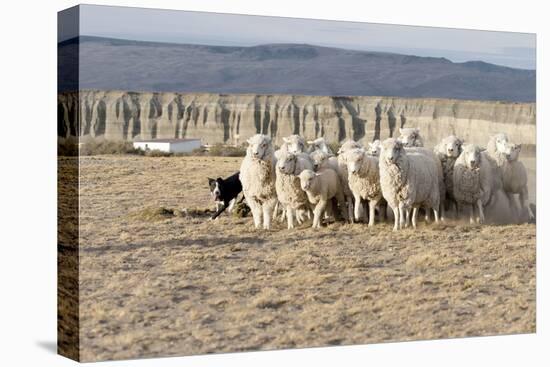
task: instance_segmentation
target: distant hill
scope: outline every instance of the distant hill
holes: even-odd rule
[[[535,102],[535,70],[523,70],[500,66],[478,61],[455,63],[444,58],[424,57],[388,53],[359,51],[300,44],[272,44],[247,47],[232,47],[148,42],[90,37],[79,37],[59,44],[60,61],[71,57],[78,43],[80,48],[80,89],[149,91],[202,92],[227,94],[233,93],[325,95],[363,95],[407,97],[426,97],[527,102]],[[76,88],[74,82],[63,76],[69,70],[62,62],[58,70],[62,81],[59,86],[62,92]]]

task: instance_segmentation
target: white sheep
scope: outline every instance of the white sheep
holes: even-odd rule
[[[347,205],[348,209],[348,217],[351,218],[353,217],[354,206],[353,201],[353,194],[350,188],[349,189],[347,164],[345,160],[344,153],[349,150],[363,148],[360,143],[352,140],[347,140],[342,144],[337,153],[338,168],[337,172],[342,184],[342,188]]]
[[[390,137],[383,142],[379,161],[380,169],[380,178],[382,193],[394,213],[394,231],[404,227],[409,224],[410,212],[412,208],[412,225],[416,228],[416,219],[419,206],[433,210],[436,222],[438,222],[438,214],[440,202],[440,168],[435,160],[422,153],[406,150],[401,142]]]
[[[492,192],[484,184],[483,176],[488,172],[487,169],[491,170],[489,163],[484,155],[482,155],[480,148],[472,144],[465,144],[462,148],[462,152],[456,160],[454,165],[453,182],[453,190],[455,199],[460,207],[468,207],[469,213],[470,223],[474,223],[474,212],[478,210],[477,223],[484,223],[485,219],[484,210],[484,206],[489,200],[489,196]]]
[[[511,204],[515,205],[515,195],[519,194],[520,205],[524,212],[527,211],[528,217],[530,221],[534,219],[534,215],[529,205],[528,197],[527,174],[526,168],[522,162],[518,160],[521,149],[521,144],[516,144],[508,143],[505,150],[506,156],[506,161],[502,166],[503,189],[508,197]]]
[[[275,162],[273,149],[270,137],[261,134],[257,134],[247,140],[248,144],[247,152],[242,162],[239,176],[243,189],[243,193],[247,203],[251,210],[254,220],[255,227],[260,228],[263,219],[263,229],[271,229],[271,216],[277,200],[275,185]]]
[[[372,156],[379,157],[381,148],[381,141],[378,139],[377,139],[372,142],[369,142],[368,145],[367,149],[367,153]]]
[[[321,224],[321,220],[323,217],[328,203],[334,198],[336,199],[341,210],[343,216],[346,221],[348,219],[345,207],[344,197],[341,188],[341,183],[335,171],[331,169],[326,169],[316,173],[311,170],[305,170],[300,173],[299,177],[302,190],[306,192],[309,202],[315,205],[313,211],[314,215],[312,228],[320,228]]]
[[[367,200],[369,207],[369,219],[368,226],[374,226],[375,209],[382,198],[382,193],[380,183],[379,166],[378,157],[371,156],[361,149],[353,149],[344,153],[347,164],[349,186],[353,194],[355,203],[354,208],[354,216],[356,221],[360,220],[362,216],[362,200]]]
[[[399,131],[400,135],[397,139],[406,147],[423,147],[424,145],[423,140],[420,134],[420,128],[400,128]]]
[[[310,151],[312,152],[318,150],[322,151],[326,153],[330,156],[334,155],[334,154],[324,138],[325,137],[321,137],[311,141],[307,141],[307,143],[310,147]]]
[[[447,136],[449,137],[444,138],[434,147],[434,151],[441,164],[443,176],[443,181],[445,189],[444,195],[441,199],[443,204],[442,207],[454,205],[456,214],[459,211],[453,194],[453,174],[455,162],[462,150],[463,141],[454,135]]]
[[[488,156],[494,163],[497,167],[501,168],[505,164],[507,160],[506,155],[508,145],[510,142],[508,136],[504,133],[497,133],[489,138],[486,151]]]
[[[303,219],[300,215],[296,215],[298,210],[309,210],[309,205],[307,196],[300,186],[300,180],[298,176],[303,170],[307,169],[312,170],[313,166],[309,159],[304,158],[301,154],[286,153],[277,161],[276,168],[276,186],[277,198],[283,207],[286,214],[288,229],[294,228],[294,217],[298,219],[300,225]]]

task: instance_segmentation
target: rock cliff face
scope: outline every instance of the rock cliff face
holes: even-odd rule
[[[83,139],[102,138],[113,140],[132,140],[154,138],[201,138],[204,144],[222,143],[231,144],[242,144],[252,134],[263,133],[272,136],[277,144],[281,144],[281,138],[293,134],[299,134],[309,139],[323,136],[331,142],[349,139],[368,141],[390,137],[398,133],[398,127],[419,127],[428,145],[433,145],[441,138],[453,133],[475,144],[485,145],[489,135],[498,131],[507,133],[517,143],[536,144],[535,103],[512,103],[443,99],[427,99],[360,96],[356,97],[335,97],[276,95],[253,95],[189,94],[87,90],[78,92],[58,94],[58,132],[61,137],[78,136]]]

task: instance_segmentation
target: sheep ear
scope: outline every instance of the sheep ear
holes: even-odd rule
[[[308,140],[307,143],[308,145],[312,145],[316,142],[314,141]]]
[[[420,133],[420,129],[417,127],[416,129],[415,127],[415,132],[418,133]]]
[[[321,176],[321,174],[317,172],[315,174],[316,178],[317,176]]]
[[[248,140],[247,138],[247,143],[249,144],[253,144],[251,142],[251,138],[249,138]]]
[[[399,133],[402,134],[403,133],[403,129],[401,128],[399,128]]]
[[[284,137],[282,138],[285,143],[288,143],[289,141],[290,140],[286,137]]]
[[[517,146],[519,149],[520,151],[522,147],[522,146],[521,142],[520,144],[517,144]]]

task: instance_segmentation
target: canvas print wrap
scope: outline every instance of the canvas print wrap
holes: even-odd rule
[[[58,72],[58,353],[78,361],[89,361],[356,344],[535,332],[536,174],[536,36],[529,34],[132,8],[82,5],[59,12]]]

